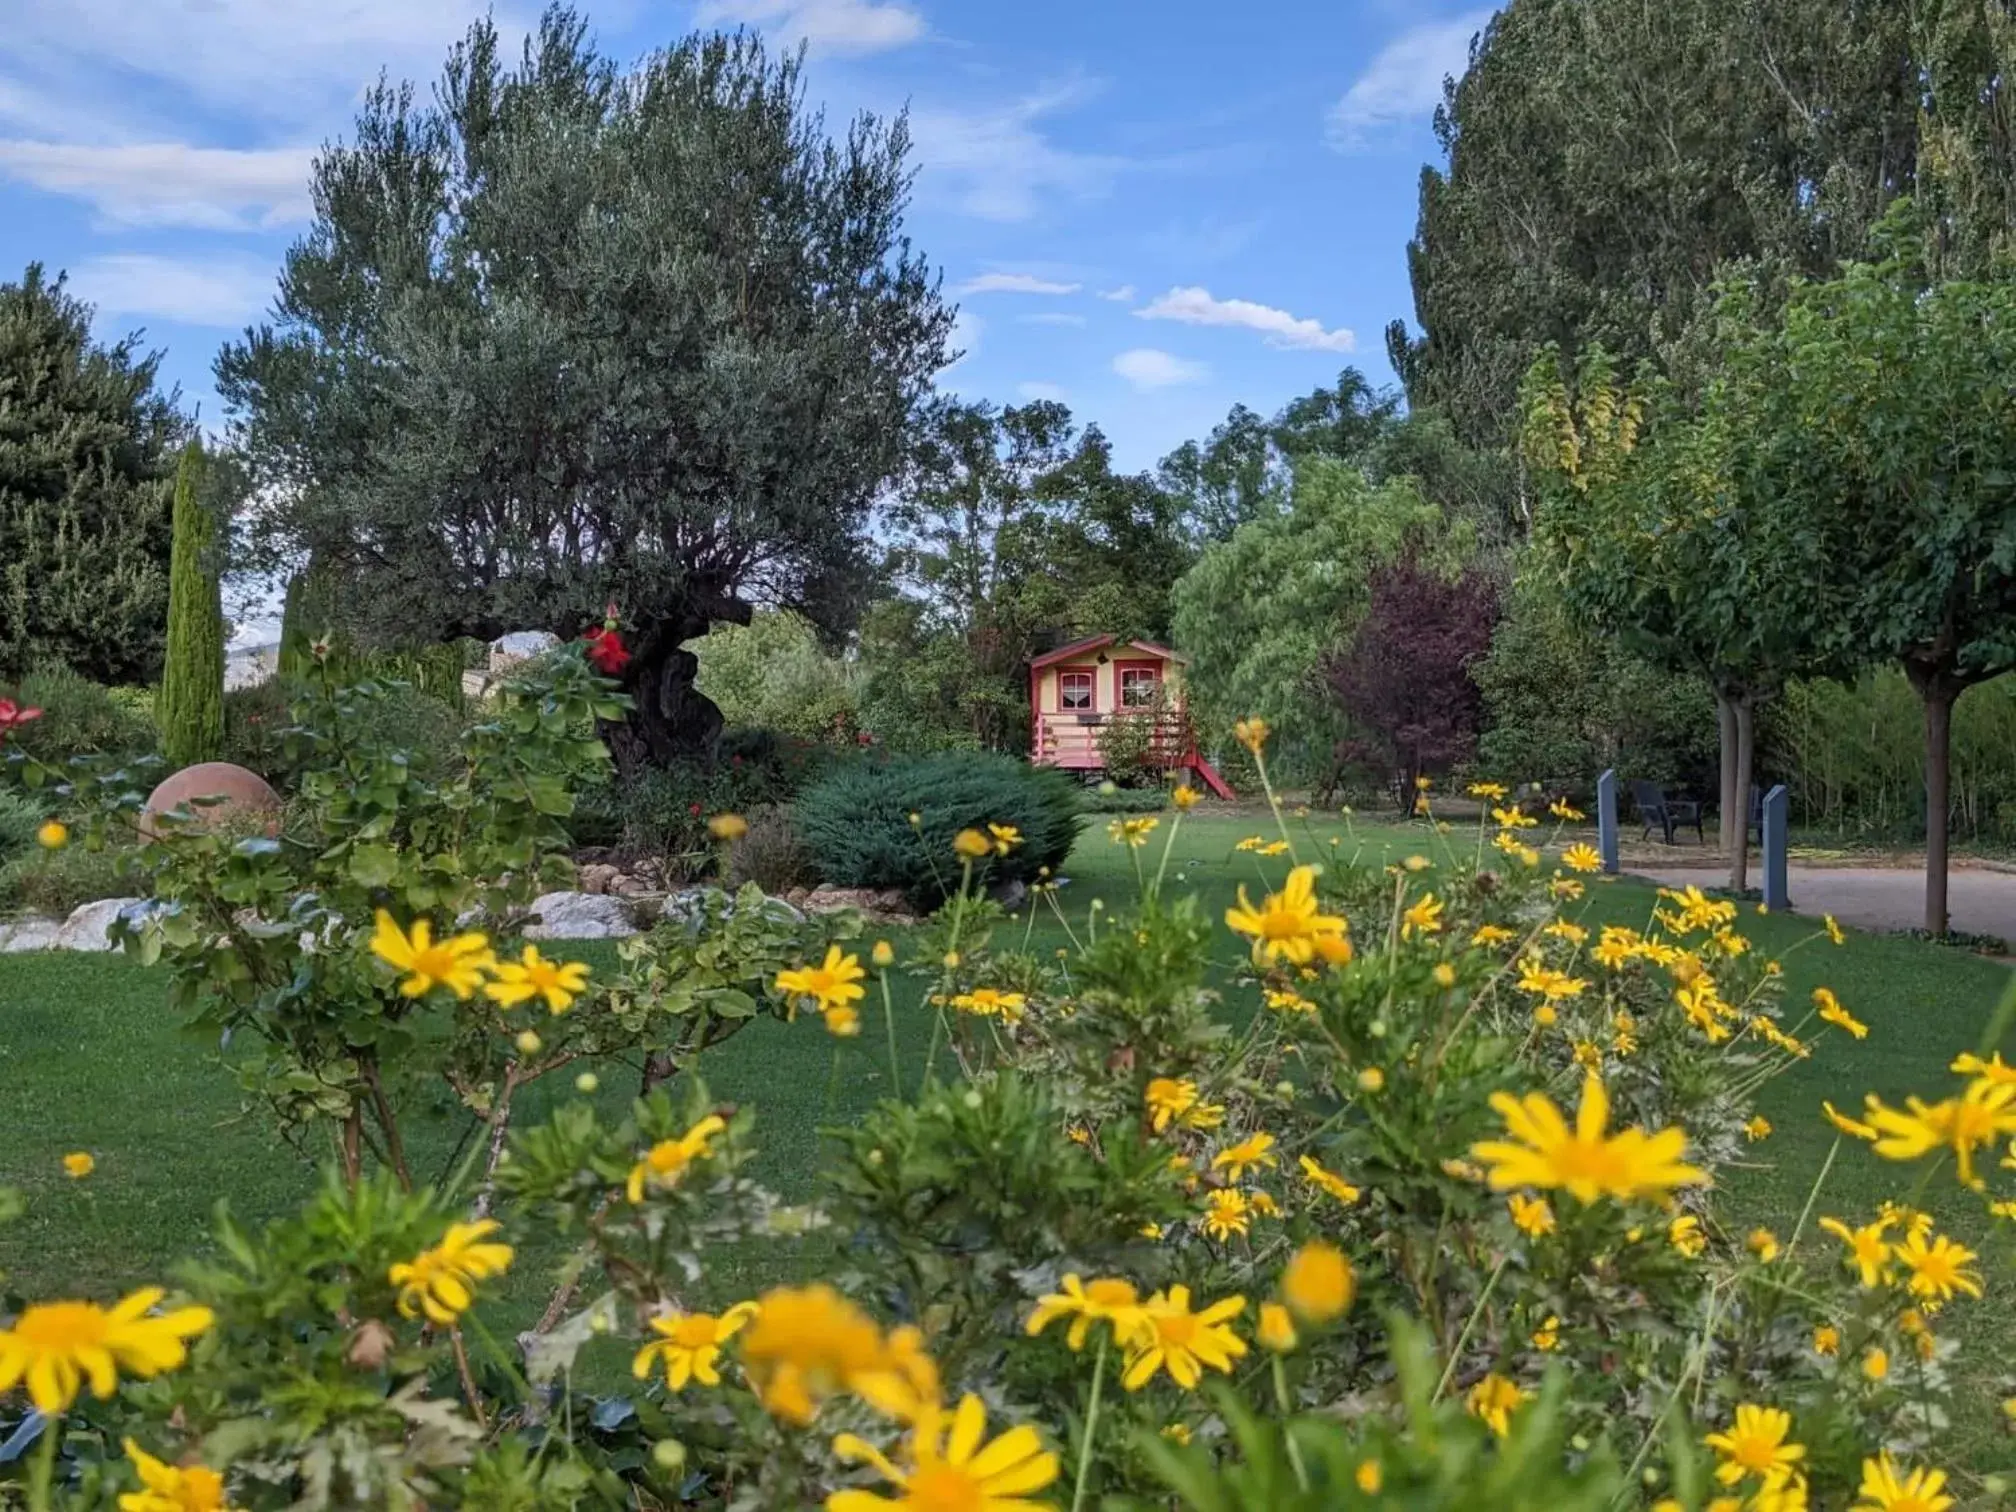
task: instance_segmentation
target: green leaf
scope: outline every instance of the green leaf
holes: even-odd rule
[[[351,851],[347,869],[352,879],[362,886],[373,888],[388,886],[399,871],[399,857],[397,852],[389,847],[378,845],[357,845]]]

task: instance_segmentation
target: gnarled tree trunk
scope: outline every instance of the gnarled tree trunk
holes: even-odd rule
[[[625,722],[608,728],[607,737],[618,768],[624,775],[683,759],[712,759],[724,723],[720,709],[695,686],[699,660],[684,644],[703,635],[716,623],[750,624],[752,607],[728,594],[696,589],[673,612],[661,614],[638,633],[620,681],[636,705]]]

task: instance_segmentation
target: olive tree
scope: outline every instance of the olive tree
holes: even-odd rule
[[[599,623],[612,602],[633,653],[622,680],[636,707],[614,742],[625,765],[709,749],[721,716],[695,688],[689,642],[717,622],[746,623],[758,602],[798,611],[827,630],[845,630],[864,599],[867,513],[902,462],[914,412],[945,357],[952,314],[901,227],[911,181],[907,123],[861,116],[836,133],[803,104],[799,60],[774,60],[753,35],[695,35],[624,70],[593,51],[581,16],[553,6],[508,67],[493,23],[479,22],[453,51],[428,105],[409,86],[383,82],[365,97],[350,140],[325,147],[312,170],[317,221],[287,255],[272,320],[224,348],[216,372],[239,442],[263,486],[257,536],[267,551],[336,575],[353,634],[434,642],[539,627],[568,638]]]

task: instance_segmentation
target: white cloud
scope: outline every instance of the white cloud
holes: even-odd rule
[[[1135,313],[1139,318],[1208,326],[1238,327],[1263,332],[1269,345],[1282,348],[1349,352],[1355,348],[1355,335],[1346,328],[1327,329],[1314,319],[1297,317],[1284,310],[1242,299],[1218,300],[1202,287],[1175,287]]]
[[[1151,348],[1135,348],[1121,353],[1113,359],[1112,370],[1140,390],[1154,390],[1201,381],[1208,376],[1208,369],[1204,364],[1179,358],[1165,351]]]
[[[908,45],[924,36],[926,26],[922,15],[907,5],[866,0],[708,0],[697,10],[696,23],[701,26],[745,23],[760,27],[786,42],[804,41],[812,53],[863,55]]]
[[[1136,289],[1130,282],[1109,290],[1100,291],[1098,297],[1105,300],[1124,303],[1132,301],[1136,296]]]
[[[312,211],[308,180],[314,149],[309,147],[247,151],[200,148],[177,143],[144,143],[125,146],[89,146],[0,139],[0,176],[49,192],[87,201],[107,223],[132,226],[181,226],[212,230],[266,229],[308,219]]]
[[[959,294],[1004,293],[1046,295],[1068,295],[1079,291],[1081,284],[1055,281],[1020,273],[991,272],[976,276],[960,286],[955,292]]]
[[[94,139],[117,140],[159,136],[188,104],[258,122],[324,131],[353,106],[360,90],[385,70],[394,78],[431,79],[439,74],[448,45],[493,8],[488,0],[346,0],[327,5],[281,0],[8,0],[4,72],[17,86],[59,98],[87,98],[115,118]],[[495,6],[508,57],[514,57],[530,3]]]
[[[236,329],[257,318],[275,293],[276,275],[273,265],[243,261],[197,261],[142,254],[122,254],[98,257],[70,270],[70,284],[79,297],[95,305],[101,314],[149,317],[182,324]]]
[[[1055,146],[1038,127],[1039,121],[1084,99],[1084,87],[1065,86],[1024,97],[1005,106],[982,112],[913,107],[910,122],[927,190],[941,195],[964,212],[984,219],[1007,222],[1026,220],[1037,214],[1045,199],[1055,194],[1081,200],[1104,196],[1127,163],[1118,157],[1072,151]]]
[[[1327,138],[1331,146],[1346,152],[1363,146],[1369,136],[1384,129],[1425,121],[1441,101],[1445,76],[1460,76],[1467,70],[1470,39],[1489,21],[1492,9],[1475,10],[1445,21],[1425,23],[1400,34],[1384,47],[1327,114]]]
[[[1052,311],[1028,314],[1018,317],[1019,323],[1066,327],[1084,327],[1087,323],[1086,317],[1076,313]]]
[[[1031,401],[1051,401],[1059,403],[1068,402],[1068,392],[1060,385],[1044,381],[1025,381],[1017,384],[1017,394],[1024,399]]]

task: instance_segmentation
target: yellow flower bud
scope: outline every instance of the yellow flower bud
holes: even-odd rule
[[[526,1029],[517,1035],[514,1042],[517,1049],[521,1055],[528,1056],[536,1055],[542,1047],[543,1042],[538,1034],[530,1029]]]

